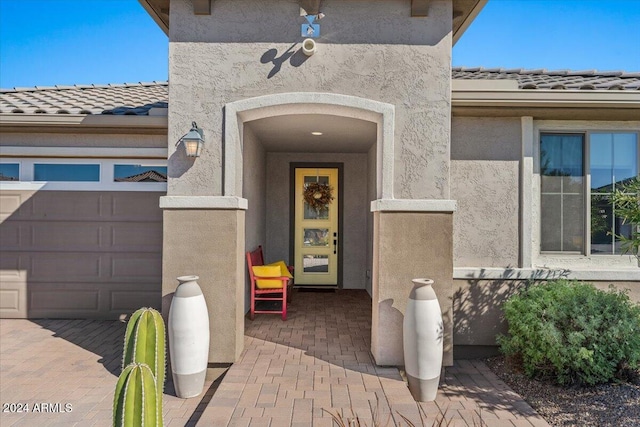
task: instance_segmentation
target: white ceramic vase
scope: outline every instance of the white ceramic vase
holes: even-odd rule
[[[435,400],[437,393],[442,366],[443,350],[443,324],[440,306],[432,286],[433,280],[421,278],[412,280],[413,286],[407,304],[403,325],[403,340],[405,369],[410,391],[416,401],[426,402]]]
[[[197,282],[199,276],[182,276],[177,278],[179,283],[172,300],[169,312],[168,325],[169,348],[172,374],[175,390],[178,397],[183,398],[195,397],[202,393],[207,369],[210,336],[208,311],[203,294]]]

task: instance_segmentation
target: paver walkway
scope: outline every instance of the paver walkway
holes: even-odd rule
[[[183,400],[175,397],[170,381],[165,389],[164,404],[165,426],[279,426],[332,426],[331,413],[342,417],[346,425],[357,417],[362,424],[371,425],[373,414],[377,412],[380,425],[408,425],[400,415],[421,426],[420,413],[396,368],[375,366],[369,353],[370,337],[371,302],[365,291],[341,291],[337,293],[295,293],[288,321],[282,322],[277,315],[258,315],[255,321],[246,321],[245,349],[240,361],[229,368],[225,375],[214,382],[227,367],[211,367],[204,394],[197,398]],[[0,426],[110,426],[113,394],[120,368],[124,323],[110,321],[66,320],[24,320],[2,319],[0,323],[0,402],[4,410],[6,404],[29,404],[28,412],[16,412],[18,406],[6,406],[8,412],[0,412]],[[479,425],[478,414],[480,410],[486,426],[548,426],[535,412],[480,362],[458,361],[455,367],[448,368],[436,402],[420,405],[428,427],[442,410],[451,426],[470,426]]]
[[[370,354],[371,300],[365,291],[343,291],[336,293],[296,292],[286,323],[275,315],[257,315],[255,321],[246,321],[245,350],[240,361],[229,369],[201,417],[205,425],[226,426],[332,426],[332,414],[339,417],[348,425],[357,419],[361,424],[372,425],[374,417],[379,425],[409,425],[403,416],[415,425],[430,425],[443,414],[452,426],[480,426],[480,415],[487,426],[544,426],[548,425],[531,407],[501,381],[481,362],[458,361],[455,367],[447,368],[444,383],[435,402],[416,405],[397,368],[376,366]]]

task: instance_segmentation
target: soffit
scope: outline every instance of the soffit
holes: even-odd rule
[[[377,133],[377,127],[375,123],[362,120],[338,116],[318,114],[299,114],[278,116],[251,121],[245,124],[262,144],[266,151],[287,152],[357,152],[366,153],[376,143]],[[319,136],[311,135],[315,130],[324,133]]]
[[[453,44],[457,41],[475,18],[480,12],[488,0],[452,0],[453,25]],[[170,19],[169,14],[169,6],[170,0],[138,0],[143,7],[149,14],[164,32],[168,35]],[[412,0],[404,0],[409,2]],[[215,0],[211,0],[213,3]]]
[[[640,111],[636,108],[601,108],[557,107],[523,107],[511,106],[507,107],[477,106],[456,106],[455,103],[452,107],[452,117],[519,117],[530,116],[537,120],[579,120],[600,121],[604,120],[621,121],[636,121],[640,120]]]

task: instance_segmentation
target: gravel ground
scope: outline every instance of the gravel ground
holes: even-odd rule
[[[587,388],[583,387],[562,388],[549,382],[529,379],[512,364],[505,362],[504,357],[495,357],[484,360],[488,367],[531,405],[551,426],[558,427],[574,426],[583,427],[640,427],[640,380],[638,376],[631,383],[611,384]]]

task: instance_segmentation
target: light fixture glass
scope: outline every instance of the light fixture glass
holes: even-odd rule
[[[202,129],[198,129],[196,122],[194,121],[191,129],[182,139],[187,157],[199,157],[204,142],[203,133]]]
[[[315,131],[311,132],[311,134],[315,136],[319,136],[323,135],[323,132]]]

